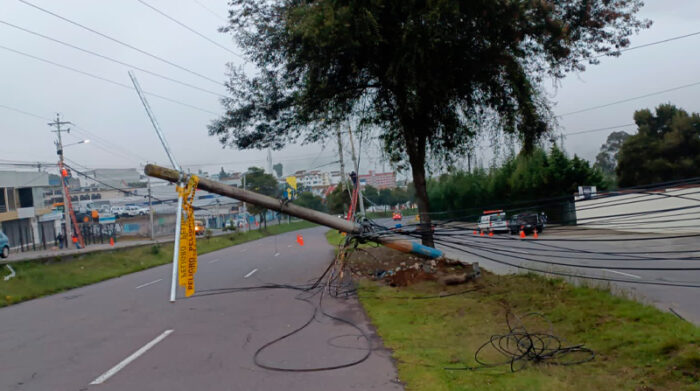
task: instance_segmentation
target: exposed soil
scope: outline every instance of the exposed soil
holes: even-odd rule
[[[463,264],[458,261],[446,258],[430,259],[416,255],[408,254],[386,247],[377,247],[359,248],[351,251],[346,259],[353,276],[383,281],[390,286],[408,286],[419,282],[436,280],[449,285],[466,282],[472,279],[473,271],[472,265]]]

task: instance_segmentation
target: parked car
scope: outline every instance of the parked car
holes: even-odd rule
[[[195,220],[195,235],[204,235],[206,230],[206,229],[203,222],[199,220]]]
[[[128,216],[125,207],[119,206],[114,206],[110,208],[111,213],[116,217],[119,217]]]
[[[0,257],[4,258],[8,258],[9,256],[9,240],[7,236],[1,231],[0,232]]]
[[[510,234],[518,234],[521,230],[527,233],[531,233],[536,230],[539,234],[543,231],[544,227],[544,220],[540,214],[533,212],[525,212],[523,213],[517,214],[511,217],[509,222],[510,230]]]
[[[478,222],[478,228],[479,232],[509,232],[509,223],[507,219],[506,214],[503,210],[488,210],[483,213]]]
[[[402,215],[400,211],[394,211],[392,215],[392,220],[397,221],[403,220],[402,219]]]
[[[133,205],[128,205],[130,206],[126,206],[125,211],[128,216],[136,216],[147,215],[148,213],[148,209],[141,207]]]

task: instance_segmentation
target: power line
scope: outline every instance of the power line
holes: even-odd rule
[[[558,115],[558,117],[562,117],[581,113],[595,110],[615,105],[649,97],[662,94],[679,90],[696,86],[700,85],[700,82],[696,82],[689,84],[683,85],[643,95],[625,99],[587,108]]]
[[[146,51],[107,35],[74,21],[31,3],[25,0],[18,0],[19,2],[32,7],[38,10],[81,28],[92,33],[145,55],[162,62],[199,77],[205,79],[218,85],[222,85],[221,82],[170,61]]]
[[[143,0],[136,0],[140,3],[156,12],[166,18],[195,34],[218,47],[240,58],[245,60],[245,58],[239,54],[220,44],[201,33],[188,26],[167,14]]]
[[[127,159],[137,158],[136,161],[146,161],[150,160],[131,152],[124,148],[78,125],[73,124],[73,130],[87,135],[91,137],[93,142],[95,142],[94,146],[115,155],[116,150],[108,149],[110,147],[116,148],[124,154],[122,157],[130,155]],[[52,119],[33,113],[12,107],[0,104],[0,108],[2,108],[22,114],[44,121],[52,121]],[[106,148],[104,148],[97,144],[103,144]]]
[[[219,19],[225,22],[227,22],[226,18],[225,18],[221,16],[217,13],[209,8],[199,1],[197,0],[193,0],[195,3]]]
[[[681,39],[693,36],[700,35],[700,32],[696,32],[687,34],[666,39],[645,44],[640,45],[619,50],[621,52],[625,52],[639,49],[660,44]],[[597,58],[607,56],[606,53],[602,55],[596,56]]]
[[[569,136],[582,134],[598,132],[600,131],[611,130],[620,128],[624,128],[632,126],[636,126],[636,124],[634,123],[628,123],[628,124],[612,126],[608,127],[592,129],[567,133],[563,133],[564,136]]]
[[[42,120],[47,121],[51,121],[52,119],[28,112],[12,107],[0,104],[0,107],[8,110],[12,111],[29,116]]]
[[[214,91],[199,87],[195,85],[175,79],[163,75],[119,60],[69,43],[51,37],[13,24],[0,19],[0,23],[25,32],[60,44],[91,55],[128,67],[136,69],[140,71],[165,80],[207,93],[224,98],[225,96]]]
[[[59,67],[65,69],[99,80],[115,85],[132,90],[134,89],[133,87],[104,77],[87,72],[43,58],[39,57],[20,51],[0,45],[0,49],[2,49],[27,57]],[[218,116],[219,114],[212,111],[173,99],[157,94],[150,92],[143,92],[149,95],[166,101]]]

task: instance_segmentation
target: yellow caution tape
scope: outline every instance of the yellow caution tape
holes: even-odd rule
[[[180,236],[180,240],[178,274],[178,283],[186,289],[185,296],[189,297],[195,292],[194,277],[197,271],[197,257],[194,210],[193,204],[195,193],[199,179],[196,175],[192,175],[184,188],[177,186],[178,195],[183,198],[182,218]]]

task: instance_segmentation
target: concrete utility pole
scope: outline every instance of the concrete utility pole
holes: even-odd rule
[[[343,155],[343,150],[341,134],[340,125],[338,125],[336,131],[337,129],[338,150],[340,166],[340,170],[341,182],[345,182],[345,169]]]
[[[150,176],[147,181],[148,193],[149,217],[150,215],[150,234],[151,240],[154,240],[154,222],[153,218],[152,197],[152,192],[150,180]]]
[[[338,146],[338,150],[340,166],[340,183],[344,184],[352,200],[352,193],[348,184],[347,179],[345,173],[345,167],[344,162],[343,149],[341,133],[340,125],[338,125],[336,129],[337,130]]]
[[[349,135],[352,154],[352,158],[354,165],[357,178],[358,195],[361,214],[365,217],[365,210],[361,186],[359,176],[360,176],[359,169],[359,161],[356,155],[352,133],[352,130],[350,124],[348,124],[348,129]]]
[[[247,206],[245,200],[243,203],[243,215],[247,226],[249,226],[249,221],[247,213]],[[242,183],[244,191],[245,189],[246,191],[246,173],[243,173]],[[248,227],[249,229],[251,228],[249,227]]]
[[[63,202],[63,212],[65,231],[65,236],[66,244],[70,243],[72,236],[72,230],[70,218],[68,211],[68,196],[66,193],[66,187],[65,178],[62,171],[64,166],[64,159],[62,138],[61,133],[64,132],[70,133],[70,128],[62,129],[61,126],[66,125],[72,125],[72,123],[67,121],[60,121],[60,114],[57,113],[55,121],[47,124],[51,127],[55,127],[56,130],[51,131],[57,133],[57,140],[55,144],[57,148],[57,153],[59,157],[59,175],[61,179]]]
[[[442,251],[408,240],[392,235],[388,235],[384,232],[378,235],[374,235],[370,232],[366,232],[366,227],[358,223],[335,217],[328,214],[290,203],[285,203],[275,198],[227,185],[205,178],[199,178],[198,189],[225,196],[254,204],[264,208],[280,212],[348,233],[367,235],[368,239],[403,252],[425,255],[431,258],[439,257],[443,255]],[[154,165],[148,164],[145,168],[145,173],[150,176],[166,180],[170,182],[176,182],[181,179],[178,171]],[[172,278],[178,278],[175,274]]]

